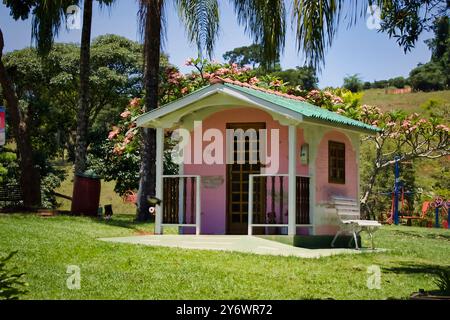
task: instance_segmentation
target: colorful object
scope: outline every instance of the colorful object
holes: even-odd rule
[[[434,227],[436,228],[440,228],[439,217],[439,213],[440,209],[447,209],[447,220],[450,216],[449,209],[449,201],[445,201],[442,197],[436,197],[431,204],[432,207],[435,208],[435,223]],[[448,219],[446,226],[443,222],[444,228],[448,228]]]
[[[4,107],[0,107],[0,146],[1,146],[5,145],[6,141],[6,132],[5,134],[6,128],[5,113],[5,109]]]

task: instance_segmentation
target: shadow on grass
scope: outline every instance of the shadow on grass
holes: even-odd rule
[[[383,271],[388,272],[394,273],[413,274],[429,274],[436,275],[440,272],[444,271],[445,272],[450,272],[450,266],[443,266],[427,264],[416,264],[404,263],[399,266],[387,268],[387,267],[383,268]]]
[[[396,230],[391,233],[401,236],[408,236],[418,238],[423,238],[435,240],[443,240],[450,241],[450,232],[445,234],[441,233],[434,233],[430,232],[424,233],[420,233],[416,231],[415,231]]]
[[[113,215],[110,220],[102,219],[95,219],[96,222],[100,224],[107,225],[129,229],[133,230],[138,233],[143,234],[148,234],[153,233],[143,230],[151,225],[152,221],[144,222],[136,221],[134,215],[128,215],[122,214],[124,215],[117,214],[119,215]]]

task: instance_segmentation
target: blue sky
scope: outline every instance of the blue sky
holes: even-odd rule
[[[339,31],[332,47],[327,54],[324,68],[319,75],[320,87],[342,85],[344,76],[358,73],[366,81],[385,79],[397,76],[407,76],[410,70],[420,63],[428,62],[431,54],[423,41],[431,37],[430,33],[422,34],[415,48],[410,52],[405,54],[395,41],[386,35],[367,28],[364,17],[356,25],[349,29],[343,24]],[[121,35],[136,41],[140,40],[137,25],[137,14],[138,6],[136,0],[120,0],[110,9],[100,9],[95,5],[92,32],[93,37],[103,34],[112,33]],[[167,40],[163,50],[168,53],[172,63],[179,66],[183,72],[190,72],[189,68],[183,66],[186,58],[198,56],[196,48],[188,43],[183,25],[179,21],[177,13],[173,5],[168,0],[167,11]],[[244,29],[237,24],[233,9],[229,6],[228,1],[221,1],[221,25],[220,36],[215,49],[214,60],[222,61],[223,53],[236,47],[251,44],[251,39],[244,33]],[[14,21],[9,15],[8,9],[1,3],[0,8],[0,26],[4,34],[6,51],[24,48],[31,44],[31,32],[30,21]],[[296,51],[295,31],[291,28],[289,19],[285,51],[281,58],[282,68],[288,68],[303,64],[303,56]],[[62,29],[56,41],[63,42],[80,42],[81,31]]]

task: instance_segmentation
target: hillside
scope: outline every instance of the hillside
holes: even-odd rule
[[[421,112],[420,106],[422,105],[431,99],[444,103],[450,108],[450,90],[430,92],[416,92],[404,94],[385,94],[385,89],[372,89],[364,91],[362,103],[365,104],[378,106],[384,110],[402,109],[411,112]]]

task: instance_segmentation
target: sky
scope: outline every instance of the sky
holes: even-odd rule
[[[407,77],[410,71],[419,63],[424,63],[429,61],[431,54],[423,41],[432,37],[430,33],[422,34],[415,48],[411,51],[405,54],[402,48],[397,45],[394,39],[390,39],[387,35],[368,28],[366,22],[366,16],[358,20],[356,25],[349,28],[343,23],[338,32],[332,47],[327,52],[324,66],[319,74],[319,84],[321,88],[328,86],[342,86],[344,76],[358,74],[365,81],[383,80],[398,76]],[[117,0],[111,9],[94,7],[92,34],[93,39],[99,35],[111,33],[120,35],[136,41],[140,41],[137,17],[138,5],[136,0]],[[167,20],[166,39],[163,49],[169,56],[171,63],[180,67],[183,72],[191,72],[190,68],[183,65],[187,58],[198,56],[196,47],[188,42],[184,27],[180,21],[174,5],[169,0],[166,9]],[[222,54],[234,48],[252,44],[252,39],[244,33],[244,28],[238,25],[233,8],[229,5],[228,1],[220,0],[221,24],[220,35],[215,48],[213,59],[219,61],[223,61]],[[0,2],[0,27],[3,31],[5,43],[5,52],[23,48],[31,45],[31,19],[24,21],[14,21],[5,5]],[[283,69],[292,68],[304,65],[304,60],[302,54],[298,53],[295,36],[295,31],[291,25],[290,17],[288,23],[285,49],[281,57],[281,65]],[[57,42],[80,42],[81,30],[69,30],[63,28],[56,39]]]

